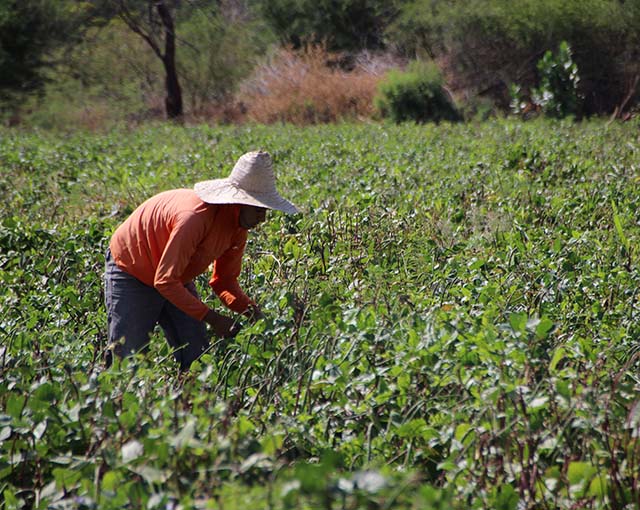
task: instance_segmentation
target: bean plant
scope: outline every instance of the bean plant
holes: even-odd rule
[[[610,124],[595,120],[577,124],[539,119],[528,123],[501,119],[482,124],[226,127],[157,125],[99,133],[0,132],[0,484],[0,496],[6,509],[190,509],[194,508],[337,509],[632,509],[640,505],[639,254],[638,123]],[[106,324],[102,285],[104,255],[111,233],[141,201],[157,192],[227,175],[238,156],[256,148],[272,152],[281,192],[304,210],[299,216],[271,213],[268,222],[250,235],[240,283],[262,306],[266,317],[230,340],[212,339],[209,351],[186,373],[180,373],[160,332],[152,335],[149,352],[105,366]],[[209,305],[222,309],[208,289],[206,275],[195,281]]]

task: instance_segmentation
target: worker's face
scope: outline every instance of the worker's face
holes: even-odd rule
[[[239,224],[242,228],[247,229],[251,229],[255,227],[266,220],[266,208],[259,207],[250,205],[243,205],[240,207],[239,220]]]

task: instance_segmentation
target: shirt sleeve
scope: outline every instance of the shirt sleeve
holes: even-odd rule
[[[242,290],[239,285],[237,279],[241,270],[241,265],[247,238],[247,232],[243,230],[234,240],[233,245],[214,261],[212,275],[209,284],[212,289],[228,309],[238,313],[242,313],[246,311],[250,304],[255,304]]]
[[[180,278],[189,263],[205,233],[204,224],[194,214],[186,214],[176,220],[156,270],[154,280],[154,287],[169,301],[185,313],[197,320],[203,320],[210,308],[187,290]]]

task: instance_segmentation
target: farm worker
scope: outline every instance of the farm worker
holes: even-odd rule
[[[238,331],[235,320],[209,308],[198,296],[193,279],[213,265],[210,286],[227,308],[256,321],[262,316],[259,306],[242,291],[237,281],[248,232],[266,219],[266,209],[279,210],[288,213],[298,213],[296,207],[277,193],[271,157],[266,151],[246,153],[238,160],[228,178],[198,182],[193,189],[178,189],[162,192],[140,205],[112,236],[106,255],[105,299],[108,316],[108,337],[116,355],[122,357],[145,349],[155,325],[160,325],[182,369],[186,369],[209,347],[205,323],[211,326],[217,337],[232,338]]]

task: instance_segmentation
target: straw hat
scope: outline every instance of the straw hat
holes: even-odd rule
[[[292,203],[280,196],[275,187],[275,175],[273,171],[272,159],[269,153],[261,151],[247,153],[240,157],[228,178],[210,180],[196,183],[194,189],[198,197],[206,203],[215,204],[239,204],[252,205],[281,211],[292,214],[300,212]]]

